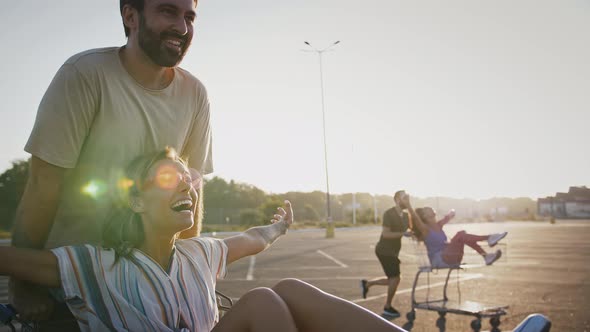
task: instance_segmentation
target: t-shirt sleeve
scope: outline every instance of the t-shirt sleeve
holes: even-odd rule
[[[89,285],[89,281],[95,274],[91,258],[95,249],[88,246],[67,246],[65,247],[59,247],[51,250],[53,254],[57,257],[59,269],[60,280],[61,286],[64,292],[66,300],[78,297],[84,299],[84,291]]]
[[[227,246],[223,240],[214,238],[203,237],[191,238],[191,240],[196,242],[196,243],[202,250],[205,256],[207,263],[210,268],[212,275],[219,279],[223,279],[227,272],[226,267],[227,255],[228,251]]]
[[[94,118],[96,98],[96,93],[89,82],[88,77],[84,77],[73,64],[66,63],[59,69],[48,88],[39,106],[34,126],[24,150],[51,164],[65,168],[72,168],[76,166],[81,149],[87,136]]]
[[[213,172],[212,148],[212,132],[210,122],[210,105],[205,88],[203,86],[199,92],[199,96],[196,107],[196,117],[193,123],[187,143],[182,154],[186,158],[188,159],[189,166],[198,170],[204,175],[209,174]]]

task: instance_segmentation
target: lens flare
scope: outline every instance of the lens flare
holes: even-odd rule
[[[117,187],[122,190],[126,192],[127,191],[133,186],[134,182],[134,181],[128,178],[122,178],[117,181]]]
[[[162,165],[158,170],[156,174],[155,181],[156,179],[156,185],[163,189],[173,189],[177,187],[181,180],[180,175],[176,167],[168,165]]]
[[[83,193],[95,199],[99,197],[106,192],[106,188],[105,184],[100,181],[90,180],[82,189],[82,193]]]

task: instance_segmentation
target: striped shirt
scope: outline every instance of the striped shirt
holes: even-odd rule
[[[168,272],[142,251],[134,249],[132,255],[133,259],[122,258],[115,265],[115,252],[111,249],[105,249],[89,245],[61,247],[52,250],[58,260],[61,282],[67,305],[75,316],[82,331],[210,331],[219,320],[215,291],[216,279],[225,277],[226,270],[227,247],[222,240],[210,238],[193,238],[185,240],[177,240]]]

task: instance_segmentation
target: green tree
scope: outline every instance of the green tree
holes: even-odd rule
[[[256,187],[248,184],[239,183],[232,180],[228,182],[223,179],[218,177],[213,178],[204,182],[204,210],[205,208],[204,222],[213,224],[224,223],[227,219],[232,223],[242,222],[241,211],[245,209],[256,209],[267,200],[265,192]]]
[[[326,209],[326,196],[325,192],[317,191],[312,192],[288,192],[280,196],[283,200],[288,199],[292,203],[294,211],[295,219],[297,220],[306,215],[305,207],[308,205],[312,207],[319,215],[318,219],[325,219]]]
[[[20,160],[12,163],[12,167],[0,175],[0,228],[6,230],[10,230],[13,224],[15,213],[23,193],[27,181],[28,175],[29,164],[28,160]]]
[[[319,221],[320,219],[318,212],[315,210],[313,206],[309,204],[305,204],[304,207],[304,214],[303,214],[301,219],[305,221]]]
[[[277,197],[275,196],[270,196],[267,201],[259,207],[259,209],[262,214],[264,219],[264,223],[270,222],[270,221],[277,212],[277,208],[283,206],[283,201]]]
[[[245,209],[241,211],[240,216],[240,223],[246,225],[250,225],[252,226],[265,224],[264,220],[264,216],[260,210],[256,209]]]

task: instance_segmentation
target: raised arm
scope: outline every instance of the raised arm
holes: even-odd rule
[[[454,218],[456,213],[454,209],[451,209],[442,219],[437,222],[437,223],[441,228],[449,222],[450,222],[450,220]]]
[[[413,225],[416,227],[422,236],[422,237],[426,237],[429,231],[429,227],[425,224],[417,213],[416,213],[411,204],[409,195],[407,193],[402,199],[402,201],[404,205],[407,209],[411,216]]]
[[[266,249],[278,239],[282,235],[286,233],[288,228],[293,222],[293,213],[291,203],[285,200],[285,208],[279,207],[277,214],[275,214],[271,225],[254,227],[247,230],[240,234],[224,239],[224,241],[228,248],[227,264],[231,263],[241,258],[256,254]]]
[[[60,287],[60,282],[58,262],[54,254],[47,250],[41,250],[24,248],[6,247],[0,247],[0,275],[9,276],[41,286],[52,287]]]

